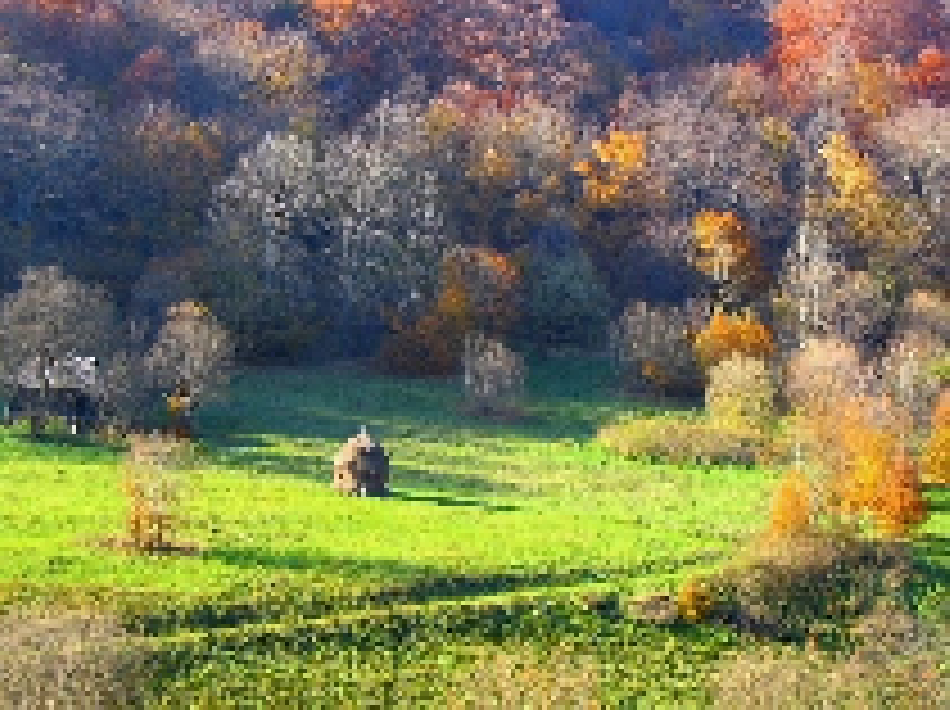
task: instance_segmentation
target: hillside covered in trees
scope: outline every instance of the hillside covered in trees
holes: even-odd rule
[[[381,354],[393,371],[429,375],[457,368],[462,334],[475,328],[504,334],[529,347],[604,347],[607,331],[632,300],[694,305],[696,314],[750,306],[787,349],[812,330],[844,337],[869,357],[884,352],[907,296],[917,290],[946,295],[948,242],[942,199],[945,188],[948,70],[946,16],[937,0],[836,0],[725,4],[710,0],[658,2],[427,0],[150,1],[4,0],[0,5],[0,147],[0,289],[14,292],[26,268],[58,265],[66,276],[104,288],[126,322],[153,324],[170,305],[189,299],[206,304],[235,337],[238,357],[245,362],[300,361]]]

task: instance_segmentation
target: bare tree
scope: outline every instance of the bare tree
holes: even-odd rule
[[[57,266],[41,268],[29,268],[20,275],[22,286],[18,291],[7,296],[0,305],[0,381],[7,386],[15,384],[25,366],[37,360],[61,359],[70,355],[95,356],[104,359],[112,353],[118,322],[115,308],[104,289],[87,285],[77,280],[64,276]]]
[[[169,307],[165,323],[144,359],[153,386],[168,393],[174,390],[186,389],[192,404],[219,396],[227,380],[227,370],[232,354],[232,343],[228,332],[207,309],[195,303],[188,301]]]

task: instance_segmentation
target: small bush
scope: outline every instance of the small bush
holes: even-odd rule
[[[476,411],[488,413],[502,413],[519,408],[524,395],[526,371],[523,357],[511,351],[500,341],[487,338],[481,333],[467,335],[465,340],[464,367],[464,387],[468,406]]]
[[[598,432],[598,440],[626,456],[637,457],[658,458],[675,463],[698,463],[708,465],[727,463],[755,464],[766,443],[762,431],[727,428],[702,420],[688,421],[664,418],[631,421],[604,427]]]
[[[562,647],[554,647],[541,659],[536,652],[530,651],[518,654],[503,652],[470,670],[449,691],[447,707],[451,710],[478,710],[492,708],[534,708],[538,710],[576,709],[593,710],[601,708],[598,670],[593,660],[574,656]]]
[[[911,427],[908,414],[886,396],[877,397],[858,396],[838,402],[835,410],[816,413],[804,412],[795,418],[791,428],[804,459],[814,468],[822,512],[853,519],[868,515],[873,518],[878,529],[887,535],[903,535],[926,518],[926,509],[916,464],[907,453],[906,445]]]
[[[724,661],[712,679],[713,707],[734,710],[763,710],[767,708],[834,708],[842,710],[922,710],[946,706],[950,698],[950,686],[946,668],[941,668],[940,659],[945,653],[934,640],[917,641],[918,635],[909,630],[920,625],[905,613],[882,613],[875,611],[865,619],[855,633],[866,635],[868,643],[862,648],[875,649],[871,655],[860,648],[839,658],[824,654],[805,653],[794,648],[769,646],[741,652]]]
[[[712,421],[726,428],[751,429],[759,428],[765,430],[775,415],[777,388],[768,364],[762,360],[735,352],[711,368],[708,374],[709,382],[706,389],[706,411]]]
[[[677,611],[680,618],[693,622],[703,621],[713,608],[713,600],[707,583],[700,579],[693,577],[686,581],[679,591],[677,598]]]
[[[136,548],[144,550],[158,550],[167,548],[171,543],[170,537],[175,523],[178,519],[174,512],[180,501],[182,491],[180,469],[187,467],[192,461],[193,451],[191,444],[156,434],[146,435],[132,434],[131,447],[125,466],[125,491],[130,501],[130,511],[128,521],[130,540]]]
[[[784,639],[804,639],[817,624],[835,623],[869,612],[881,596],[893,594],[905,584],[910,574],[912,555],[909,546],[902,543],[865,540],[845,528],[831,527],[783,537],[763,536],[747,550],[744,557],[711,579],[710,584],[715,593],[715,606],[717,614],[733,620],[742,626]]]
[[[59,613],[20,610],[0,617],[0,708],[68,708],[72,710],[123,710],[143,706],[146,681],[146,654],[131,644],[127,634],[114,618],[81,610]]]
[[[812,527],[813,508],[811,483],[808,477],[798,469],[791,469],[782,479],[773,497],[770,513],[767,534],[777,537],[785,537],[803,534],[809,531]]]

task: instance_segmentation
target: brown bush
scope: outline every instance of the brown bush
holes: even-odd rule
[[[103,614],[75,610],[61,613],[18,610],[0,618],[0,708],[68,708],[72,710],[123,710],[143,706],[147,657],[141,647],[136,647],[116,619]]]
[[[174,512],[180,501],[181,491],[180,469],[186,468],[193,460],[193,447],[186,442],[156,432],[149,435],[137,434],[130,435],[131,445],[125,468],[124,488],[130,502],[128,522],[130,541],[136,548],[144,550],[158,550],[169,549],[172,543],[171,534],[178,519]]]
[[[862,539],[854,531],[841,526],[824,526],[799,534],[780,537],[760,536],[735,563],[716,575],[709,581],[715,592],[716,613],[747,629],[756,630],[779,638],[804,639],[818,624],[835,623],[867,613],[883,595],[890,595],[905,584],[910,574],[912,554],[908,544]]]
[[[807,462],[812,471],[820,513],[853,519],[865,515],[872,515],[879,530],[890,535],[902,535],[926,518],[926,508],[916,464],[906,450],[911,428],[908,414],[888,397],[857,396],[838,401],[834,410],[815,413],[806,410],[792,420],[784,437],[793,441],[802,460]]]
[[[736,463],[750,465],[756,463],[766,444],[763,433],[758,430],[721,426],[705,421],[687,421],[668,418],[656,418],[625,422],[604,427],[598,432],[598,440],[626,456],[657,457],[675,463],[700,463],[708,465],[720,463]]]
[[[773,497],[768,525],[767,534],[779,537],[802,534],[811,529],[813,508],[811,483],[808,477],[799,470],[793,469],[786,473],[779,485]]]
[[[706,411],[711,420],[725,427],[735,427],[741,429],[761,429],[765,431],[775,416],[777,389],[773,374],[768,364],[762,359],[735,352],[709,369],[706,391]]]
[[[707,583],[698,578],[692,577],[686,581],[679,591],[677,598],[677,611],[680,618],[694,622],[704,620],[713,607],[713,600]]]
[[[875,610],[861,621],[853,630],[855,636],[862,636],[867,640],[852,653],[839,657],[813,652],[805,653],[797,648],[768,646],[741,652],[723,662],[711,681],[715,708],[742,710],[781,708],[839,708],[843,710],[922,710],[946,706],[950,698],[950,679],[945,668],[941,669],[940,660],[945,654],[936,636],[921,638],[919,622],[905,612],[890,610]]]
[[[503,652],[480,664],[462,676],[449,692],[447,707],[451,710],[476,710],[491,708],[535,708],[539,710],[555,710],[562,708],[593,710],[605,707],[600,700],[599,679],[596,665],[592,659],[577,657],[562,647],[554,647],[542,659],[533,650],[517,653]]]
[[[477,411],[504,413],[509,410],[514,411],[520,407],[525,391],[526,368],[523,357],[511,351],[500,341],[487,338],[481,333],[466,334],[464,360],[464,385],[467,406]]]

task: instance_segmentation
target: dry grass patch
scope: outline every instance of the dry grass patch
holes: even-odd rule
[[[576,656],[566,646],[556,646],[543,657],[533,650],[526,649],[518,653],[502,652],[468,670],[450,689],[446,707],[450,710],[478,710],[490,708],[533,708],[537,710],[557,710],[569,708],[579,710],[598,710],[604,706],[600,698],[600,679],[596,663],[592,658]]]
[[[36,710],[40,708],[60,708],[72,710],[125,710],[142,706],[146,679],[147,652],[136,645],[115,619],[110,616],[83,611],[54,612],[17,610],[0,617],[0,706],[6,710]]]

